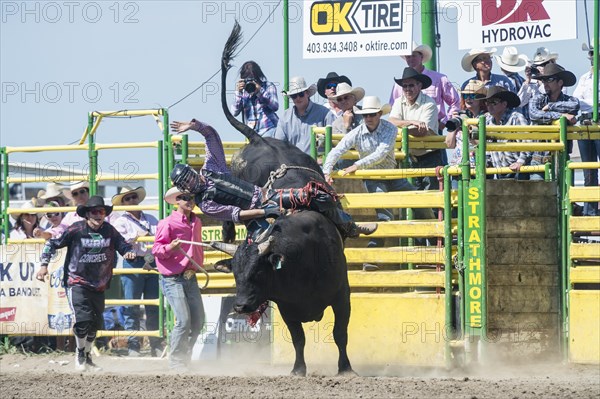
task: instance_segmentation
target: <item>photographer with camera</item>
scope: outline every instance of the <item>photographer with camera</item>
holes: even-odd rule
[[[271,82],[269,82],[258,64],[253,61],[246,61],[240,69],[240,78],[236,84],[235,101],[230,111],[236,116],[241,113],[243,122],[263,137],[273,137],[278,123],[279,118],[276,113],[279,107],[277,91],[275,85]]]

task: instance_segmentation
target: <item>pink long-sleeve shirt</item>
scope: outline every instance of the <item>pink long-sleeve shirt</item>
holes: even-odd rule
[[[201,221],[196,215],[192,214],[190,220],[181,212],[175,211],[169,216],[159,221],[156,232],[154,244],[152,250],[157,266],[159,272],[166,277],[183,273],[186,269],[196,270],[196,268],[182,252],[178,249],[170,250],[168,245],[175,239],[198,242],[202,242],[202,235],[201,231],[202,227]],[[185,244],[181,243],[181,248],[197,263],[201,266],[203,265],[203,248],[198,245]]]

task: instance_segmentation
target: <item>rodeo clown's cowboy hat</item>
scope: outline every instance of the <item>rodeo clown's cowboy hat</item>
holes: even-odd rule
[[[538,65],[546,63],[546,62],[554,60],[555,62],[559,58],[559,54],[557,53],[549,52],[551,51],[547,48],[543,47],[539,47],[534,54],[533,59],[532,57],[531,64],[534,65]]]
[[[325,78],[320,78],[317,82],[317,91],[320,96],[327,99],[326,93],[325,95],[326,84],[332,82],[339,84],[342,83],[347,83],[348,85],[352,85],[351,80],[347,76],[343,75],[339,75],[335,72],[329,72]]]
[[[140,186],[135,189],[129,186],[124,186],[118,194],[114,195],[111,199],[111,203],[118,206],[123,205],[123,198],[130,194],[137,194],[140,204],[144,200],[146,196],[146,192],[145,188]]]
[[[304,77],[297,76],[290,79],[289,86],[289,90],[281,92],[286,96],[289,96],[300,93],[306,91],[307,95],[310,97],[314,95],[317,89],[315,84],[308,86],[305,81]]]
[[[406,67],[403,72],[403,75],[401,79],[394,78],[395,82],[401,87],[404,81],[410,79],[414,79],[421,82],[422,86],[421,91],[427,88],[432,85],[432,80],[427,75],[421,74],[414,69],[410,67]]]
[[[512,46],[508,46],[503,49],[502,55],[494,55],[495,62],[497,63],[502,70],[514,73],[524,71],[528,62],[528,57],[523,54],[518,54],[517,48]]]
[[[486,54],[492,55],[496,53],[497,49],[495,48],[488,50],[484,48],[475,48],[477,49],[472,49],[467,53],[463,57],[461,61],[461,65],[463,69],[467,72],[474,71],[473,62],[479,55]]]
[[[566,70],[560,65],[555,63],[551,63],[544,67],[544,73],[534,77],[539,80],[543,80],[547,78],[555,77],[563,81],[563,87],[569,87],[575,85],[577,80],[574,74],[570,71]]]
[[[519,106],[521,102],[518,96],[514,93],[501,86],[493,86],[488,88],[486,97],[481,100],[497,99],[507,102],[507,108],[514,108]]]
[[[366,114],[373,114],[381,111],[383,115],[387,114],[391,111],[391,107],[388,103],[382,104],[380,99],[376,96],[365,96],[363,102],[362,109],[355,106],[353,110],[355,114],[363,115]]]
[[[340,97],[343,97],[348,94],[352,94],[355,98],[357,103],[361,101],[364,98],[365,92],[364,88],[358,87],[354,88],[350,85],[344,82],[338,84],[336,91],[336,94],[328,97],[331,100],[337,102]]]
[[[431,60],[433,52],[430,46],[426,44],[417,45],[417,43],[413,41],[412,44],[412,52],[419,52],[422,56],[423,57],[422,62],[424,64]],[[406,60],[407,55],[403,55],[402,58]]]
[[[73,193],[82,188],[86,188],[89,193],[89,182],[87,181],[80,181],[67,188],[67,191],[63,192],[68,199],[73,200]]]
[[[113,208],[112,206],[105,205],[104,200],[101,196],[96,195],[89,198],[85,205],[81,205],[77,206],[76,213],[81,217],[86,218],[88,212],[92,209],[101,207],[105,209],[105,217],[109,215],[112,212]]]

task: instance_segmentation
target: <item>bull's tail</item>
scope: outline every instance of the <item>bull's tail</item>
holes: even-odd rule
[[[227,102],[226,83],[227,73],[231,67],[230,63],[233,58],[236,51],[241,43],[242,37],[241,28],[237,20],[225,45],[222,56],[221,75],[221,87],[222,85],[221,96],[222,108],[228,121],[235,129],[239,131],[251,142],[262,139],[257,132],[241,122],[234,117],[229,109]]]

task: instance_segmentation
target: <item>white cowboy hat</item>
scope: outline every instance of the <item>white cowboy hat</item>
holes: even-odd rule
[[[423,58],[422,63],[424,64],[431,60],[433,52],[430,46],[426,44],[417,45],[417,43],[413,41],[412,44],[412,52],[418,52],[422,54]],[[406,60],[406,56],[405,55],[400,57]]]
[[[391,110],[391,106],[386,103],[382,105],[381,100],[376,96],[365,96],[363,102],[362,109],[358,108],[359,107],[354,107],[354,113],[362,115],[365,114],[370,114],[382,111],[382,115],[388,114]]]
[[[47,199],[61,196],[65,197],[67,192],[70,192],[70,190],[57,183],[48,183],[45,190],[45,193],[38,198],[42,199],[47,200]]]
[[[363,98],[365,94],[365,90],[360,87],[352,88],[352,86],[346,83],[342,82],[343,83],[339,83],[336,89],[336,94],[328,97],[330,99],[337,102],[338,98],[346,95],[347,94],[351,94],[356,98],[356,103],[360,102]]]
[[[317,88],[315,84],[307,86],[305,79],[302,77],[291,77],[289,84],[289,90],[281,92],[285,95],[288,96],[306,91],[309,97],[313,96],[316,92]]]
[[[164,195],[164,200],[168,203],[174,206],[177,202],[176,197],[182,194],[188,194],[190,193],[185,193],[180,191],[177,187],[171,187]]]
[[[137,194],[140,202],[144,200],[146,196],[146,191],[144,187],[131,188],[130,186],[124,186],[118,194],[114,195],[111,199],[111,203],[114,205],[123,205],[123,198],[129,194],[133,193]]]
[[[76,183],[69,187],[68,187],[67,191],[64,192],[65,196],[73,201],[73,197],[72,192],[82,188],[87,188],[89,192],[89,182],[87,181],[81,181]]]
[[[496,62],[500,67],[503,70],[510,72],[520,72],[524,70],[528,62],[528,57],[522,54],[518,54],[517,48],[512,46],[508,46],[503,49],[502,55],[495,55],[494,58]]]
[[[487,54],[492,55],[498,50],[495,48],[491,48],[493,49],[488,50],[484,48],[478,48],[476,49],[472,49],[467,53],[463,57],[461,61],[461,65],[463,69],[467,72],[475,71],[472,65],[473,60],[478,56],[482,54]]]
[[[551,60],[557,60],[559,56],[558,53],[551,53],[548,49],[544,47],[539,47],[536,51],[531,62],[533,65],[542,64]]]
[[[36,208],[35,204],[31,201],[25,201],[20,207],[20,209],[25,210],[27,210],[14,215],[13,218],[18,219],[21,215],[26,214],[34,215],[39,216],[40,212],[33,211],[32,207],[33,208]]]

